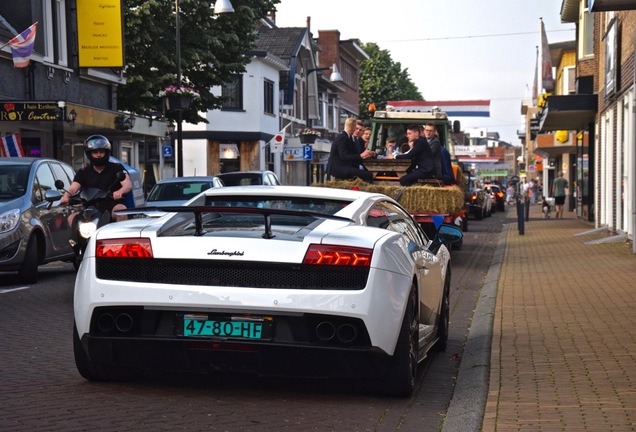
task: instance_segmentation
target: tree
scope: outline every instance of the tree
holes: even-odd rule
[[[416,85],[412,82],[407,69],[402,69],[401,64],[393,61],[388,50],[381,50],[376,43],[366,43],[363,48],[370,58],[362,62],[361,66],[359,92],[360,101],[359,110],[361,118],[369,118],[372,114],[368,111],[369,104],[373,104],[378,108],[383,108],[387,101],[394,100],[424,100]]]
[[[251,60],[248,54],[257,38],[254,23],[272,10],[279,0],[231,0],[235,10],[234,14],[213,15],[213,2],[209,0],[180,0],[180,23],[182,85],[192,87],[200,93],[201,97],[194,100],[191,109],[183,113],[183,120],[194,123],[207,121],[197,113],[219,107],[221,99],[211,94],[209,90],[214,86],[227,82],[233,75],[244,72],[246,64]],[[176,57],[175,0],[124,0],[125,38],[125,49],[126,65],[124,71],[127,83],[117,89],[118,109],[138,113],[162,110],[162,99],[158,96],[160,91],[171,84],[176,85],[177,66]],[[171,117],[173,113],[167,112],[166,116]]]

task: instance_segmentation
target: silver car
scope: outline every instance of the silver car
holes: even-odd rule
[[[68,212],[67,207],[59,206],[59,201],[49,202],[46,197],[61,196],[55,187],[55,180],[62,180],[65,189],[69,187],[75,174],[71,166],[57,160],[44,158],[23,158],[9,157],[0,159],[0,271],[17,271],[20,283],[37,283],[39,265],[59,260],[70,261],[74,254],[69,242]]]

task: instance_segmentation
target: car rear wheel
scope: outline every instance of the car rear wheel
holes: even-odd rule
[[[388,395],[402,397],[410,397],[415,388],[417,372],[418,356],[419,323],[417,309],[417,298],[415,286],[412,286],[407,304],[405,313],[395,351],[388,371],[383,384],[383,392]]]
[[[81,342],[78,333],[75,323],[73,329],[73,346],[76,368],[82,377],[90,381],[131,381],[135,376],[135,371],[128,368],[113,366],[92,362]]]
[[[23,262],[18,272],[18,278],[22,283],[31,284],[37,283],[38,277],[38,247],[36,235],[34,234],[29,238]]]
[[[450,317],[450,268],[446,277],[446,278],[439,319],[437,335],[438,335],[438,340],[436,344],[436,349],[441,352],[446,350],[449,335]]]

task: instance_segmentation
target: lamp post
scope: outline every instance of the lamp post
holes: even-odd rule
[[[333,70],[328,81],[335,82],[342,82],[343,78],[339,72],[336,64],[334,63],[331,68],[326,67],[316,68],[307,69],[306,79],[305,104],[305,120],[307,128],[311,127],[309,115],[309,78],[312,73],[320,71]],[[307,177],[307,185],[310,185],[312,176],[311,169],[311,161],[307,160],[307,169],[306,173]]]
[[[180,15],[179,0],[175,0],[175,16],[176,38],[176,47],[177,87],[181,87],[182,76],[181,65],[181,47],[180,24]],[[183,142],[182,133],[183,109],[179,107],[177,110],[177,143],[176,147],[177,167],[177,177],[183,176]],[[234,9],[230,0],[217,0],[214,6],[214,14],[234,13]]]

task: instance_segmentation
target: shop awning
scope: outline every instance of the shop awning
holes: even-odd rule
[[[598,107],[598,95],[590,94],[583,94],[581,95],[562,95],[548,96],[545,108],[541,111],[540,128],[540,132],[544,132],[560,130],[574,130],[578,131],[587,129],[589,124],[594,121]]]
[[[588,7],[591,12],[615,11],[620,10],[627,10],[636,9],[636,0],[588,0]]]

